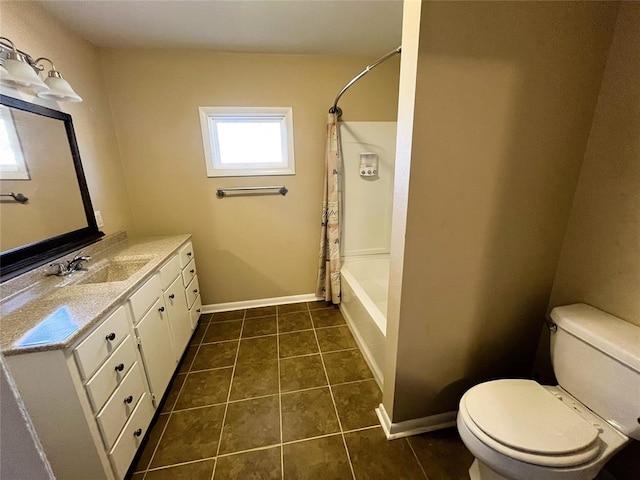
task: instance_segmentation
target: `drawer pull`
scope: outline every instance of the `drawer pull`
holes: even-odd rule
[[[124,402],[127,404],[131,404],[133,401],[133,396],[130,395],[124,399]]]
[[[170,294],[169,297],[170,299],[174,299],[175,298],[175,294]]]
[[[193,292],[194,293],[198,294],[196,293],[198,293],[198,289],[194,289]]]
[[[189,272],[192,274],[196,273],[195,272],[195,269],[191,269]]]
[[[196,312],[199,313],[201,312],[201,309],[197,309]]]
[[[117,335],[113,332],[105,336],[106,340],[111,341],[115,340],[116,336]]]
[[[163,312],[165,311],[165,307],[163,306],[158,309],[159,312]]]
[[[142,434],[142,430],[143,429],[139,428],[138,429],[134,431],[133,435],[136,437],[140,437]]]
[[[186,255],[190,257],[192,256],[192,252],[187,252],[187,254]]]
[[[122,372],[124,370],[125,366],[122,362],[115,367],[115,370],[118,372]]]

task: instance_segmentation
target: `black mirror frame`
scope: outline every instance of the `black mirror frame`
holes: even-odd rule
[[[87,245],[94,243],[104,235],[98,228],[94,214],[77,144],[71,115],[62,112],[0,94],[0,104],[13,108],[63,121],[64,123],[87,221],[87,227],[9,250],[0,254],[0,282],[4,281],[19,275]]]

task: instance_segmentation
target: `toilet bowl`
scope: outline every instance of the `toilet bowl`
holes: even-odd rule
[[[633,438],[640,438],[640,427],[636,420],[640,410],[637,395],[640,390],[640,328],[584,304],[556,308],[553,312],[552,359],[560,386],[543,386],[532,380],[509,379],[486,382],[469,389],[461,398],[457,421],[457,426],[462,440],[476,459],[468,473],[473,480],[592,480],[610,458]]]
[[[527,480],[588,480],[594,478],[608,459],[629,441],[628,437],[620,433],[559,387],[543,386],[531,380],[500,380],[481,384],[466,393],[460,403],[457,425],[462,440],[481,465],[475,465],[471,479],[494,480],[510,479]]]

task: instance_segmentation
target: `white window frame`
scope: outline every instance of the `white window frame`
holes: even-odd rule
[[[209,177],[258,176],[295,175],[295,168],[293,130],[293,119],[292,108],[288,107],[204,107],[200,106],[199,111],[207,175]],[[246,119],[247,121],[265,119],[270,119],[280,123],[282,135],[281,139],[283,162],[279,163],[247,163],[231,166],[221,164],[215,126],[215,121],[224,119]]]
[[[0,163],[0,180],[30,180],[30,176],[27,165],[25,161],[22,146],[16,128],[12,113],[9,108],[3,107],[3,115],[0,116],[0,122],[2,122],[6,135],[2,135],[3,137],[2,142],[8,142],[3,145],[3,149],[7,147],[7,151],[11,153],[10,159],[13,162],[5,164]],[[6,117],[4,116],[5,110],[8,114]]]

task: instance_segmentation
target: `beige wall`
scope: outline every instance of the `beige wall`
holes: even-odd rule
[[[104,50],[102,59],[137,230],[142,235],[192,233],[199,270],[199,279],[204,304],[209,304],[312,293],[315,289],[327,110],[341,87],[370,62],[372,58],[298,55],[228,54],[180,50]],[[207,178],[198,113],[198,106],[293,106],[296,175],[279,177]],[[399,61],[394,59],[379,67],[346,93],[340,103],[346,120],[390,121],[396,118]],[[289,190],[288,196],[259,196],[216,199],[216,187],[285,184]]]
[[[599,97],[592,128],[566,233],[551,297],[550,308],[567,303],[586,302],[640,326],[640,44],[640,4],[628,2],[622,5]]]
[[[529,374],[540,327],[543,321],[597,98],[618,4],[582,2],[423,2],[422,9],[406,231],[394,231],[395,236],[406,234],[401,286],[389,293],[400,298],[396,316],[389,317],[390,329],[397,329],[397,355],[395,371],[385,380],[384,405],[394,422],[455,410],[462,392],[474,383],[491,377]]]
[[[0,1],[0,35],[8,37],[21,49],[37,57],[41,56],[50,57],[79,95],[85,100],[81,103],[58,103],[42,100],[23,93],[20,98],[63,111],[72,115],[77,140],[94,209],[102,211],[105,225],[102,230],[107,234],[122,230],[134,233],[132,217],[109,104],[102,73],[102,69],[97,48],[63,26],[55,19],[31,2]]]

